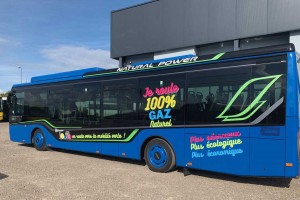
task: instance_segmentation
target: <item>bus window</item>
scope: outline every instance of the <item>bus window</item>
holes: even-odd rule
[[[261,78],[265,77],[265,79],[259,80],[254,82],[252,88],[253,86],[253,94],[252,101],[255,101],[256,98],[260,98],[260,101],[264,101],[263,105],[258,109],[256,113],[252,116],[252,120],[254,120],[265,112],[269,113],[259,124],[277,125],[285,123],[285,103],[279,103],[285,101],[286,79],[286,70],[285,63],[277,63],[275,64],[271,63],[269,64],[261,64],[253,67],[253,77],[257,78]],[[270,107],[276,103],[279,104],[278,108],[271,112],[270,111]],[[270,87],[269,85],[273,82],[271,81],[275,81]],[[262,95],[261,97],[258,95]]]
[[[119,82],[116,84],[107,83],[103,85],[103,110],[102,127],[126,127],[130,126],[137,125],[137,103],[138,103],[136,94],[136,90],[137,84],[134,82],[129,82],[123,81],[125,82]]]
[[[186,110],[186,123],[191,125],[196,124],[210,124],[224,122],[224,118],[218,118],[223,111],[228,116],[236,115],[242,112],[243,109],[249,105],[250,90],[249,86],[245,87],[243,91],[238,91],[241,86],[246,82],[250,74],[248,69],[237,68],[233,73],[232,70],[222,70],[206,72],[207,73],[200,72],[188,73],[187,78],[188,82],[187,87],[188,90]],[[243,122],[248,121],[246,118]],[[230,104],[230,106],[226,106]]]
[[[78,126],[93,126],[100,127],[100,84],[94,84],[90,83],[88,84],[83,84],[65,85],[62,87],[54,87],[50,88],[49,97],[49,105],[50,119],[54,124]]]
[[[139,118],[140,121],[143,125],[151,127],[166,127],[176,125],[184,125],[184,87],[185,75],[170,75],[168,76],[160,76],[141,78],[139,82],[140,91]]]
[[[25,94],[25,98],[24,105],[26,109],[27,116],[27,120],[34,120],[41,117],[43,118],[47,118],[49,114],[48,109],[48,101],[47,90],[43,89],[32,89],[30,90],[26,90]]]
[[[72,113],[73,109],[76,109],[76,106],[74,106],[74,100],[72,94],[71,94],[73,90],[70,86],[64,86],[60,88],[54,87],[49,89],[49,114],[51,122],[52,122],[56,125],[66,125],[71,124]]]
[[[88,83],[90,84],[86,84],[74,85],[73,88],[73,96],[75,104],[75,119],[74,124],[76,124],[84,126],[94,126],[99,127],[100,125],[100,118],[101,114],[100,109],[100,84],[96,83]]]
[[[15,92],[17,93],[12,93],[11,100],[10,104],[11,102],[10,111],[13,116],[14,115],[18,116],[19,115],[23,115],[24,113],[24,92]]]

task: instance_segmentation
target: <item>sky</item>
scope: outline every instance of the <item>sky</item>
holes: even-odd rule
[[[111,11],[124,8],[149,1],[150,0],[42,0],[0,0],[0,93],[9,91],[13,84],[21,83],[21,73],[23,83],[30,82],[31,77],[36,76],[93,67],[109,68],[118,67],[118,62],[110,58],[110,19]]]

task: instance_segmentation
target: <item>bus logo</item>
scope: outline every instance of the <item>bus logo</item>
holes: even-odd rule
[[[267,100],[262,100],[262,98],[269,89],[282,75],[276,75],[263,77],[257,78],[252,79],[243,84],[233,97],[220,115],[215,118],[224,119],[221,121],[240,121],[248,119],[253,115],[265,104]],[[256,97],[249,106],[239,113],[238,114],[230,115],[226,115],[226,113],[231,107],[234,103],[235,101],[248,86],[253,83],[257,81],[261,81],[262,80],[268,80],[270,81],[265,87]]]

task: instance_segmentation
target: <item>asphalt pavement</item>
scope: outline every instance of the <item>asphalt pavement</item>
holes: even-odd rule
[[[59,199],[63,200],[86,199],[165,199],[169,200],[178,199],[238,199],[270,199],[274,200],[279,199],[300,199],[300,179],[253,178],[245,177],[240,177],[215,173],[202,171],[192,171],[192,175],[184,176],[181,169],[164,174],[151,172],[144,162],[128,160],[110,157],[55,149],[43,152],[35,150],[32,146],[12,142],[9,140],[8,123],[0,123],[0,200],[25,199]]]

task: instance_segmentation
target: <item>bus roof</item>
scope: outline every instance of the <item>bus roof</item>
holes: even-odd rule
[[[253,49],[243,50],[214,54],[199,56],[192,56],[194,55],[174,57],[165,59],[150,61],[136,63],[123,67],[96,72],[89,72],[84,75],[84,78],[89,78],[103,76],[122,74],[129,73],[133,73],[146,71],[164,69],[170,69],[176,67],[186,67],[191,65],[200,64],[205,64],[213,62],[229,61],[231,60],[244,59],[252,57],[263,56],[268,56],[280,53],[281,54],[283,53],[295,51],[295,48],[293,44],[287,44],[283,45],[279,45],[259,48]]]
[[[181,66],[182,67],[197,64],[203,64],[211,62],[217,62],[229,60],[242,59],[249,57],[266,55],[296,51],[293,44],[287,44],[285,45],[280,45],[258,48],[254,49],[244,50],[208,55],[200,56],[188,55],[169,58],[136,63],[123,67],[115,68],[111,69],[95,68],[90,68],[72,71],[52,74],[40,76],[32,77],[31,81],[30,83],[18,84],[13,85],[13,87],[50,83],[61,81],[76,80],[86,78],[90,78],[104,76],[136,72],[141,72],[145,71],[163,69]]]
[[[54,82],[71,80],[82,79],[82,78],[84,74],[93,72],[94,73],[104,70],[103,68],[99,68],[95,67],[96,68],[90,68],[78,70],[76,70],[65,72],[51,74],[39,76],[32,77],[30,83],[18,84],[13,85],[13,87],[23,86],[28,85],[36,84],[49,83]]]

